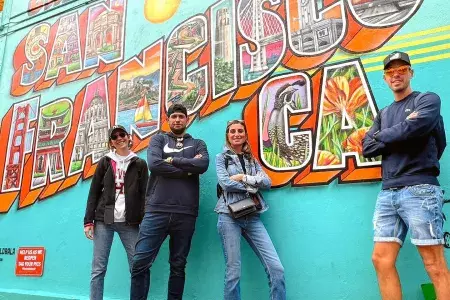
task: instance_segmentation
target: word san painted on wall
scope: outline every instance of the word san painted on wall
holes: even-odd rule
[[[17,197],[20,209],[75,185],[80,178],[86,179],[93,175],[97,161],[107,152],[108,130],[113,124],[122,124],[131,130],[134,142],[133,151],[140,151],[146,147],[151,136],[160,130],[169,130],[165,110],[175,103],[182,103],[187,107],[191,122],[198,116],[205,118],[234,101],[248,101],[243,114],[249,130],[249,139],[254,151],[271,177],[274,186],[290,185],[297,186],[327,184],[336,178],[341,182],[358,182],[378,180],[380,176],[380,160],[362,158],[361,140],[372,124],[377,110],[363,67],[359,59],[323,66],[339,49],[352,53],[364,53],[376,50],[392,37],[418,9],[422,1],[407,1],[382,14],[374,12],[372,4],[387,5],[387,1],[357,0],[289,0],[285,1],[245,0],[221,0],[210,6],[204,14],[195,15],[176,26],[167,38],[162,37],[145,48],[137,55],[123,62],[127,1],[117,0],[93,5],[80,13],[70,13],[61,17],[53,24],[44,23],[34,26],[18,45],[13,57],[14,73],[11,86],[11,96],[18,96],[99,74],[72,99],[63,97],[41,106],[39,94],[12,106],[2,121],[0,139],[8,141],[9,149],[0,155],[0,164],[5,166],[0,172],[1,183],[0,212],[7,212]]]

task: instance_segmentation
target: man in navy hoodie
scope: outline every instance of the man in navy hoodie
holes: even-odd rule
[[[450,299],[450,276],[444,256],[443,243],[443,194],[437,178],[440,172],[439,160],[446,145],[442,118],[440,114],[441,102],[439,96],[433,93],[419,93],[411,89],[410,81],[413,76],[409,56],[405,53],[396,51],[384,58],[384,80],[393,92],[394,102],[379,112],[374,121],[373,125],[363,140],[363,156],[368,157],[382,156],[382,189],[378,196],[373,219],[375,244],[372,258],[377,275],[382,299],[397,300],[402,299],[401,285],[395,265],[399,251],[405,239],[407,231],[411,228],[411,241],[417,248],[423,260],[424,266],[434,285],[438,299]]]
[[[170,236],[169,246],[170,254],[170,275],[168,285],[168,300],[182,299],[185,280],[185,268],[198,213],[199,201],[199,175],[207,170],[209,163],[209,157],[206,145],[202,140],[194,138],[185,132],[188,119],[186,108],[180,104],[173,104],[168,111],[169,125],[171,132],[158,134],[152,137],[148,150],[148,166],[151,173],[147,186],[145,215],[140,227],[132,268],[130,299],[135,300],[147,299],[150,285],[150,268],[155,259],[162,244],[168,235]]]

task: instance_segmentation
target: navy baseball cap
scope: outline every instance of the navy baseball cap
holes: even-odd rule
[[[411,65],[410,59],[408,54],[404,52],[396,51],[387,56],[383,61],[384,67],[385,70],[391,62],[394,61],[399,60],[404,62],[408,64],[409,65]]]
[[[109,131],[108,135],[109,139],[110,139],[113,132],[117,130],[121,130],[128,134],[129,136],[129,134],[125,128],[124,126],[120,125],[115,125],[109,129]]]

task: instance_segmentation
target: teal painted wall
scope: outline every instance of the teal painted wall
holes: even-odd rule
[[[262,217],[285,268],[288,299],[316,299],[320,300],[349,299],[380,299],[376,278],[371,262],[372,240],[372,215],[380,182],[340,184],[335,180],[328,185],[293,187],[289,185],[263,193],[271,208]],[[0,299],[24,299],[20,294],[50,297],[83,299],[88,298],[92,244],[83,234],[82,222],[90,180],[80,181],[73,187],[19,210],[17,202],[6,212],[0,215],[0,247],[43,246],[47,249],[44,274],[41,278],[15,277],[15,256],[0,255]],[[450,24],[446,14],[450,9],[450,1],[427,0],[423,2],[417,12],[382,48],[363,55],[348,55],[341,51],[334,56],[340,60],[361,57],[372,93],[378,107],[382,108],[393,100],[382,79],[382,72],[377,68],[381,62],[370,58],[382,57],[394,49],[411,52],[415,73],[412,85],[415,90],[436,92],[442,98],[442,113],[446,122],[446,129],[450,130],[450,106],[447,98],[450,93],[448,78],[450,74]],[[224,260],[216,227],[217,215],[212,211],[216,202],[215,191],[216,177],[213,159],[209,168],[201,178],[200,212],[186,271],[185,299],[220,299],[222,295],[224,268]],[[168,37],[173,28],[189,17],[206,11],[213,1],[183,1],[174,16],[162,24],[153,24],[144,19],[143,1],[128,1],[124,61],[135,55],[162,36]],[[5,36],[6,30],[12,31],[28,23],[22,21],[17,24],[10,24],[4,28],[1,45],[4,49],[1,69],[0,92],[0,115],[4,116],[13,104],[37,95],[41,95],[41,106],[57,98],[66,97],[72,99],[88,83],[100,75],[96,73],[88,78],[15,97],[10,94],[11,80],[13,73],[12,59],[17,45],[28,34],[30,26]],[[221,151],[226,120],[241,118],[246,101],[233,103],[205,118],[195,120],[188,130],[194,136],[205,140],[212,158]],[[405,299],[423,299],[419,285],[429,281],[415,247],[410,243],[409,234],[397,262]],[[242,299],[268,299],[267,277],[262,266],[248,245],[242,244]],[[112,250],[105,283],[105,296],[109,299],[127,299],[130,281],[124,248],[116,236]],[[166,298],[169,269],[168,258],[168,246],[166,241],[152,269],[150,298],[159,300]],[[446,151],[442,160],[440,181],[444,189],[450,190],[450,152]],[[25,1],[9,1],[5,5],[3,22],[9,22],[5,15],[12,16],[26,9]],[[62,5],[49,13],[41,13],[26,22],[30,23],[60,12],[74,5]],[[8,144],[2,140],[1,152]],[[140,151],[139,156],[145,158],[146,151]],[[47,21],[53,24],[57,15]],[[450,214],[450,208],[444,207],[445,213]],[[446,223],[444,229],[450,231],[450,225]],[[11,22],[23,20],[16,16]],[[447,260],[450,252],[446,251]]]

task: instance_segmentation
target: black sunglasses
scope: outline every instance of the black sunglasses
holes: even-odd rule
[[[122,138],[123,138],[128,135],[124,132],[119,132],[121,133],[111,135],[110,139],[112,140],[116,140],[119,136]]]

